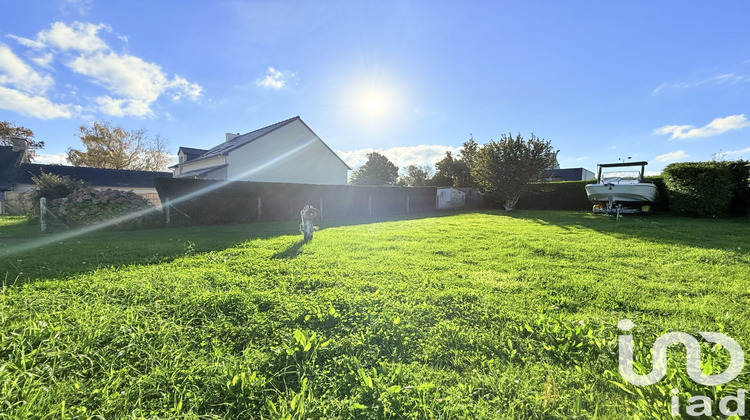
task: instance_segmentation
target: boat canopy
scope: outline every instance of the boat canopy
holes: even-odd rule
[[[600,184],[602,181],[602,170],[605,168],[627,167],[640,166],[641,168],[639,175],[638,182],[643,182],[643,178],[645,170],[645,166],[649,163],[645,161],[638,161],[636,162],[622,162],[616,163],[598,164],[598,174],[597,179]]]

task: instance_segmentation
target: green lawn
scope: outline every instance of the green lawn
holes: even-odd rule
[[[301,244],[296,222],[122,232],[99,232],[71,238],[39,233],[21,220],[0,219],[0,275],[6,280],[0,298],[0,418],[319,418],[501,418],[576,419],[669,418],[670,389],[679,388],[682,404],[692,392],[717,399],[740,388],[750,388],[748,370],[723,388],[695,385],[686,374],[682,347],[671,350],[668,376],[656,385],[640,388],[626,383],[618,373],[617,322],[625,317],[635,322],[636,358],[648,365],[652,340],[666,331],[720,331],[750,350],[750,224],[743,220],[701,220],[663,216],[614,218],[581,213],[521,211],[510,216],[499,212],[454,214],[389,221],[344,220],[334,226],[324,220],[312,243]],[[703,343],[704,369],[724,370],[728,362],[727,353]]]

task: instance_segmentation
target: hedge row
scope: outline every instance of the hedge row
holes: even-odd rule
[[[748,185],[748,161],[741,161],[725,162],[692,162],[671,164],[665,168],[663,176],[668,190],[670,202],[670,210],[677,214],[691,216],[705,217],[742,216],[747,215],[750,204],[750,189]]]
[[[669,211],[681,215],[705,217],[746,216],[750,207],[750,188],[748,184],[748,175],[750,168],[747,161],[734,161],[730,162],[700,162],[678,163],[667,166],[662,176],[647,177],[645,181],[654,183],[657,187],[658,197],[651,207],[655,211]],[[587,198],[584,186],[592,181],[570,181],[534,184],[518,202],[517,209],[564,210],[582,211],[591,209],[592,205]]]
[[[347,185],[316,185],[235,181],[231,182],[189,179],[177,179],[164,178],[153,180],[163,206],[169,205],[170,223],[175,224],[207,224],[242,223],[254,221],[297,220],[304,205],[312,205],[321,210],[324,218],[354,216],[384,215],[403,213],[410,212],[432,211],[435,207],[436,187],[351,186]]]

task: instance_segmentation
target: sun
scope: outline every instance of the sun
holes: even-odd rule
[[[369,92],[364,96],[362,104],[365,112],[370,115],[378,115],[382,113],[386,108],[386,104],[384,99],[381,95],[376,92]]]

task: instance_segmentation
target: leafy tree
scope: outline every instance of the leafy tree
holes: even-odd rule
[[[351,184],[358,185],[394,185],[398,176],[398,167],[394,164],[386,157],[376,152],[367,153],[367,161],[361,166],[353,172],[350,180]]]
[[[488,198],[503,202],[504,208],[508,211],[513,211],[518,200],[532,181],[542,180],[542,173],[555,165],[557,152],[553,150],[550,141],[538,138],[532,134],[529,140],[525,141],[520,133],[514,138],[511,134],[503,134],[499,142],[491,141],[477,151],[475,164],[472,173],[482,193]]]
[[[24,127],[19,127],[12,123],[5,121],[0,121],[0,145],[12,145],[11,139],[16,138],[24,139],[27,143],[26,154],[23,159],[23,163],[27,163],[32,162],[36,154],[36,150],[44,148],[44,141],[33,140],[34,134],[32,130]]]
[[[442,186],[465,187],[474,187],[474,181],[471,173],[471,169],[474,164],[479,147],[472,135],[469,140],[463,143],[462,148],[459,152],[460,157],[454,158],[451,151],[446,151],[446,156],[440,161],[436,163],[436,173],[431,182],[432,185]]]
[[[470,169],[474,166],[479,148],[479,146],[471,135],[470,139],[462,144],[462,148],[459,152],[461,156],[460,158]]]
[[[78,135],[85,147],[85,151],[69,148],[67,152],[68,160],[75,166],[97,167],[101,168],[158,171],[166,170],[169,158],[166,148],[166,141],[158,135],[154,137],[148,137],[145,130],[127,130],[118,126],[113,127],[108,122],[100,121],[92,123],[91,127],[80,126]]]
[[[427,185],[429,179],[432,171],[432,168],[428,165],[410,165],[405,168],[405,174],[399,177],[399,184],[407,186],[423,186]]]
[[[446,151],[445,156],[435,164],[435,174],[431,181],[431,185],[442,186],[452,186],[454,181],[454,159],[450,151]]]

